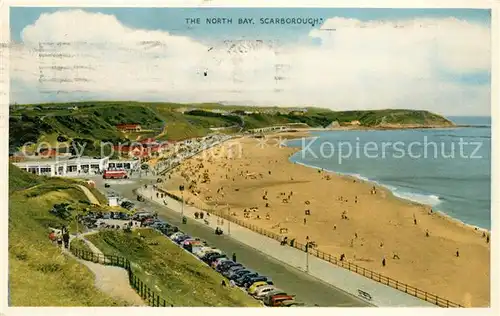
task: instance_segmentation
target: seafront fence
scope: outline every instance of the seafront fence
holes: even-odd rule
[[[319,250],[316,248],[308,247],[307,252],[316,257],[346,269],[403,292],[436,305],[440,307],[444,307],[448,308],[453,307],[457,308],[463,306],[444,298],[391,278],[360,266],[351,262],[337,259],[337,257]],[[208,212],[220,217],[260,234],[278,241],[280,242],[284,239],[282,235],[269,231],[234,217],[226,212],[222,212],[218,210],[208,210]],[[305,252],[306,250],[306,245],[296,241],[292,243],[289,241],[286,243],[290,246]],[[182,199],[158,187],[157,190],[178,201],[182,201]]]
[[[128,271],[129,281],[130,285],[147,304],[152,307],[160,307],[173,306],[168,304],[166,300],[162,298],[142,281],[132,270],[130,261],[127,258],[115,255],[99,254],[86,250],[75,247],[69,247],[72,254],[81,259],[92,262],[101,264],[115,266],[123,268]]]
[[[340,260],[336,257],[332,255],[311,247],[306,247],[306,245],[295,241],[291,244],[288,240],[288,245],[305,252],[307,249],[308,253],[320,259],[324,260],[378,282],[386,285],[434,304],[440,307],[463,307],[463,306],[436,295],[399,281],[362,267],[354,263],[348,261]],[[283,236],[248,223],[240,219],[238,219],[226,213],[215,210],[210,210],[211,213],[225,219],[265,236],[281,242],[283,240]]]

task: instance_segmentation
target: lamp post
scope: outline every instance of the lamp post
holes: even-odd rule
[[[181,208],[181,221],[183,220],[184,214],[183,216],[184,212],[184,193],[183,195],[184,189],[184,185],[181,185],[180,184],[179,189],[181,192],[182,203]]]
[[[229,219],[230,214],[230,210],[229,205],[227,205],[227,209],[228,215],[226,221],[227,219],[228,227],[228,235],[230,235],[230,225],[231,221]]]
[[[306,236],[306,243],[305,247],[306,255],[306,273],[309,273],[309,261],[308,257],[309,258],[308,254],[309,244],[309,236]]]

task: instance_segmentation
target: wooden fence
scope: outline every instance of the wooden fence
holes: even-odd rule
[[[162,298],[147,286],[133,271],[129,260],[120,256],[101,254],[97,254],[92,252],[74,247],[71,247],[71,252],[77,257],[84,260],[102,264],[115,266],[123,268],[128,271],[129,282],[132,287],[147,304],[152,307],[161,307],[172,306],[174,305],[168,304],[166,300]]]

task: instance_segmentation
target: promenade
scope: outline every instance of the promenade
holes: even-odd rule
[[[360,297],[359,290],[365,293],[368,293],[371,299],[365,300],[370,304],[381,307],[435,307],[435,305],[367,278],[355,273],[334,265],[297,249],[286,246],[281,246],[277,241],[259,234],[233,223],[224,220],[222,227],[224,233],[237,240],[255,249],[264,254],[289,265],[294,268],[304,271],[309,275],[334,286],[356,297]],[[156,198],[156,191],[150,186],[147,188],[140,188],[137,192],[156,203],[163,206],[163,200],[167,200],[168,208],[178,213],[181,213],[182,203],[168,197],[161,199]],[[194,213],[201,211],[193,206],[184,205],[184,214],[190,220],[194,220]],[[214,214],[208,218],[209,222],[207,225],[214,230],[217,226],[218,218]]]
[[[135,202],[138,208],[158,213],[159,218],[179,227],[184,233],[200,238],[229,255],[236,252],[238,262],[251,269],[271,278],[278,287],[286,292],[295,294],[298,301],[304,303],[308,306],[331,307],[365,307],[373,305],[358,297],[350,294],[280,261],[252,247],[226,235],[215,235],[213,228],[191,218],[186,224],[181,224],[181,217],[179,213],[169,208],[146,199],[144,202]],[[112,187],[126,199],[135,200],[134,190],[141,185],[141,180],[134,184],[117,184]],[[96,179],[96,183],[101,190],[104,184],[102,179]],[[143,179],[142,185],[149,182]]]

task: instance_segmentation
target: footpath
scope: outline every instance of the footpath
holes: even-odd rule
[[[277,241],[257,233],[231,222],[225,220],[223,225],[217,224],[221,219],[215,215],[204,218],[207,220],[206,225],[214,229],[219,225],[223,229],[225,234],[229,235],[233,238],[271,257],[297,269],[301,270],[310,275],[360,298],[360,290],[365,293],[368,293],[371,299],[366,299],[369,303],[379,307],[436,307],[435,305],[390,287],[377,282],[345,269],[332,264],[294,248],[280,245]],[[169,197],[160,198],[156,198],[156,192],[151,185],[146,188],[142,187],[138,189],[138,193],[150,200],[164,207],[163,199],[167,201],[167,207],[176,212],[181,213],[182,203]],[[184,204],[184,216],[194,220],[194,213],[202,211],[194,207]]]
[[[98,200],[88,188],[82,185],[78,185],[78,186],[85,194],[89,200],[92,204],[100,205],[100,202]]]
[[[72,254],[69,250],[63,247],[63,252],[72,257],[90,269],[95,276],[95,286],[103,292],[116,299],[124,301],[134,306],[147,306],[134,289],[130,286],[128,272],[124,269],[116,266],[104,265],[104,262],[95,263],[78,258]],[[72,240],[77,239],[82,240],[90,249],[95,254],[103,261],[104,259],[104,255],[95,245],[85,238],[85,236],[97,233],[99,231],[90,231],[76,236],[70,234],[70,248]],[[85,186],[79,185],[79,186],[93,204],[100,204],[96,197]]]
[[[143,300],[129,284],[129,277],[127,271],[122,268],[108,265],[104,265],[104,262],[95,263],[75,257],[69,250],[63,248],[63,252],[72,257],[91,270],[95,277],[95,286],[104,293],[116,299],[124,301],[134,306],[146,306]],[[104,259],[103,253],[98,248],[85,238],[86,235],[97,233],[97,231],[91,231],[91,232],[80,234],[78,237],[73,235],[70,236],[70,248],[72,240],[77,239],[82,240],[91,250],[95,254]]]

